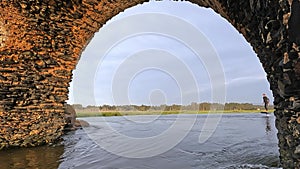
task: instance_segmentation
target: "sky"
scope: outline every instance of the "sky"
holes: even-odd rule
[[[93,105],[126,105],[133,104],[137,105],[186,104],[193,102],[216,102],[220,103],[231,102],[262,104],[262,93],[266,93],[271,98],[271,94],[265,73],[257,57],[249,43],[243,38],[232,25],[211,9],[203,8],[188,2],[154,1],[150,2],[127,9],[107,22],[95,35],[84,51],[73,74],[73,80],[69,89],[70,91],[68,103],[72,104]]]

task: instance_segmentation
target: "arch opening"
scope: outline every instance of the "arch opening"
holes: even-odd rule
[[[135,64],[143,65],[147,68],[148,65],[144,65],[144,62],[151,62],[146,58],[140,59],[136,57],[134,61],[129,57],[135,54],[135,51],[144,51],[145,48],[164,50],[168,49],[172,51],[168,46],[173,46],[177,49],[184,45],[172,42],[175,38],[173,39],[163,36],[158,37],[152,34],[144,34],[131,37],[126,37],[126,41],[120,38],[120,42],[116,40],[117,45],[114,45],[110,48],[108,53],[102,52],[103,48],[98,49],[101,40],[96,40],[106,36],[102,34],[101,29],[106,29],[113,30],[114,27],[110,27],[109,23],[101,28],[99,33],[94,36],[81,57],[82,67],[79,63],[78,73],[82,73],[80,77],[76,77],[76,72],[73,77],[77,79],[77,83],[88,81],[86,75],[91,72],[93,82],[93,86],[74,85],[75,89],[70,89],[78,91],[77,99],[74,100],[76,104],[81,104],[85,106],[94,104],[99,106],[104,104],[117,105],[128,105],[132,104],[145,105],[151,105],[148,100],[141,102],[134,101],[124,102],[114,102],[111,82],[117,71],[125,62],[127,69],[137,66]],[[184,4],[200,11],[192,11],[189,7],[187,10],[197,16],[197,19],[185,18],[183,19],[192,19],[191,24],[199,26],[198,29],[206,29],[204,33],[212,44],[217,43],[217,48],[225,73],[228,88],[230,93],[235,92],[245,96],[251,93],[255,95],[252,100],[244,100],[245,97],[232,96],[227,102],[248,102],[256,104],[261,104],[261,93],[268,91],[269,86],[266,81],[266,76],[255,54],[248,43],[245,40],[232,26],[218,16],[214,12],[189,3],[177,2],[172,5],[181,5],[184,9]],[[198,69],[194,67],[193,63],[199,67],[203,66],[201,62],[193,60],[193,57],[185,56],[186,53],[190,54],[185,50],[179,52],[174,50],[179,53],[178,58],[185,59],[185,57],[192,60],[186,65],[192,69],[195,69],[194,73],[197,79],[203,79],[203,75],[195,72],[205,72],[204,68]],[[94,97],[99,97],[90,101],[82,95],[90,92],[83,89],[89,90],[92,88],[100,88],[99,83],[105,87],[101,94],[94,93]],[[158,11],[153,11],[153,7],[147,7],[139,6],[141,13],[147,12],[151,14],[160,12],[156,5],[155,9]],[[189,104],[192,102],[210,102],[212,99],[203,100],[203,92],[200,93],[202,99],[196,100],[189,100],[189,102],[183,104]],[[123,13],[123,16],[139,14],[131,8]],[[142,84],[141,88],[147,88],[154,79],[161,82],[164,78],[158,80],[154,78]],[[92,63],[98,65],[98,72],[100,66],[100,72],[94,73],[95,70],[90,71]],[[167,63],[156,57],[156,62],[161,62],[167,64],[173,64],[172,61]],[[148,25],[143,21],[129,22],[128,24],[136,23]],[[253,91],[248,90],[254,86],[265,86],[259,89],[255,88]],[[165,104],[182,104],[180,101],[174,101]],[[137,78],[133,77],[133,80],[144,81],[143,77]],[[219,18],[219,22],[205,23]],[[245,65],[239,65],[246,62],[249,69],[245,69]],[[125,76],[123,73],[127,70],[122,68],[121,74]],[[145,73],[150,79],[152,74]],[[191,16],[191,13],[183,13],[187,16]],[[118,30],[117,28],[112,35],[117,34]],[[200,12],[206,17],[199,17]],[[131,61],[130,64],[126,64],[127,59]],[[114,20],[123,19],[117,16]],[[241,84],[246,87],[239,89]],[[196,22],[196,20],[206,20],[201,22]],[[102,39],[105,41],[110,41],[110,39]],[[129,81],[125,81],[125,85],[131,86],[126,83]],[[121,114],[126,114],[120,109]],[[174,15],[174,13],[168,13],[168,15]],[[122,83],[122,81],[116,81],[116,83]],[[122,92],[116,89],[118,94]],[[99,61],[100,60],[94,58],[104,58]],[[167,4],[170,9],[170,2]],[[110,84],[103,84],[105,81]],[[214,28],[209,27],[214,24]],[[158,43],[158,45],[153,45],[153,43]],[[167,91],[164,87],[162,91]],[[204,85],[199,84],[200,88]],[[231,29],[225,31],[222,29]],[[171,88],[172,84],[167,87]],[[225,40],[227,43],[221,42]],[[138,40],[138,44],[134,43]],[[257,80],[259,84],[255,84]],[[175,11],[178,15],[178,10]],[[102,53],[106,54],[103,57]],[[151,91],[152,88],[146,91]],[[238,89],[242,92],[237,92]],[[214,17],[210,18],[212,14]],[[150,57],[153,55],[146,55]],[[161,25],[155,25],[159,27]],[[164,27],[160,29],[166,29]],[[211,29],[215,29],[213,32]],[[94,51],[100,51],[99,53]],[[248,71],[250,69],[254,71]],[[140,90],[134,90],[140,92]],[[141,97],[135,96],[141,99]],[[110,42],[105,43],[111,44]],[[234,48],[229,47],[234,46]],[[136,73],[141,73],[137,71]],[[239,74],[234,74],[238,72]],[[155,77],[159,79],[156,75]]]

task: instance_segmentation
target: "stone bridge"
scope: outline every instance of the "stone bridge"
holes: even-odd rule
[[[1,0],[0,5],[0,143],[0,148],[36,146],[53,142],[61,136],[65,124],[64,115],[64,105],[68,97],[68,89],[72,76],[72,70],[74,70],[82,52],[93,36],[109,19],[128,8],[144,2],[144,0],[28,0]],[[276,109],[276,126],[278,130],[279,145],[282,163],[284,168],[300,168],[300,70],[299,54],[300,36],[300,0],[188,0],[203,7],[211,8],[225,18],[241,33],[252,46],[262,64],[273,92]]]

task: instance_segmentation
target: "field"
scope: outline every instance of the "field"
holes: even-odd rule
[[[225,114],[234,113],[260,113],[260,110],[228,110],[222,111],[219,110],[215,111],[172,111],[162,111],[164,112],[158,111],[115,111],[87,112],[86,111],[84,112],[77,111],[77,117],[103,117],[118,116],[122,116],[141,115],[162,115],[181,114],[214,114],[227,113]],[[271,113],[275,111],[274,110],[270,110],[267,112]]]

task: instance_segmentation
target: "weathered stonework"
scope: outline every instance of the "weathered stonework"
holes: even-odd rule
[[[0,48],[4,47],[5,45],[6,38],[7,32],[5,28],[1,22],[0,23]]]
[[[69,83],[72,77],[72,73],[82,52],[95,33],[112,17],[128,8],[144,2],[147,0],[130,0],[126,1],[120,0],[33,0],[23,1],[1,0],[0,5],[0,142],[0,148],[18,146],[34,146],[56,141],[61,135],[65,124],[64,115],[64,104],[67,99]],[[278,131],[279,145],[282,163],[284,168],[300,168],[300,63],[299,51],[300,39],[300,0],[276,0],[272,1],[248,0],[239,1],[235,0],[191,0],[189,1],[204,7],[210,7],[230,22],[249,42],[258,56],[267,74],[274,97],[276,109],[276,124]]]

